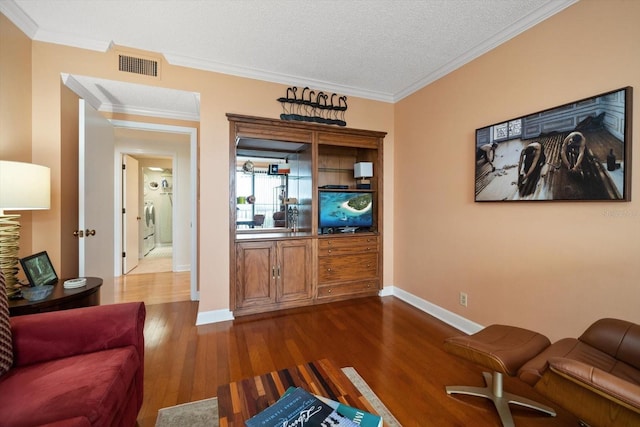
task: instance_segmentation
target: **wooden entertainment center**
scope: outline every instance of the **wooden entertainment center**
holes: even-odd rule
[[[236,316],[303,306],[356,297],[377,295],[382,286],[383,139],[387,133],[291,121],[227,114],[230,125],[230,306]],[[320,196],[350,198],[346,212],[354,217],[367,217],[367,223],[352,222],[352,217],[332,218],[346,226],[320,226]],[[244,194],[239,189],[240,178],[253,184],[259,174],[280,180],[281,185],[274,188],[272,201],[265,202],[264,189],[262,195]],[[356,179],[353,170],[356,163],[371,164],[374,176]],[[351,201],[360,197],[364,200],[361,207]],[[250,189],[258,191],[258,184]]]

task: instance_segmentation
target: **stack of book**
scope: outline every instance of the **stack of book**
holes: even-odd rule
[[[383,423],[381,417],[326,398],[314,395],[299,387],[288,389],[278,401],[244,423],[248,427],[382,427]]]

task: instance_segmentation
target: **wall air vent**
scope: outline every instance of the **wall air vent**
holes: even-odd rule
[[[157,61],[130,56],[124,55],[119,55],[119,71],[129,72],[142,75],[157,77],[158,75],[158,61]]]

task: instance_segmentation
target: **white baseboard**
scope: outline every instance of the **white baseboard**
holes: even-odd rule
[[[379,291],[378,295],[381,297],[389,296],[393,296],[394,294],[394,287],[392,286],[388,286]]]
[[[431,315],[448,324],[468,334],[472,334],[477,332],[484,328],[483,326],[467,319],[459,315],[427,301],[396,287],[390,287],[391,294],[426,313]]]
[[[196,322],[196,326],[213,323],[216,323],[225,321],[234,320],[233,314],[230,310],[226,309],[222,309],[220,310],[216,310],[204,312],[199,312],[197,316]]]
[[[468,334],[473,334],[483,329],[483,326],[418,297],[399,288],[394,286],[386,286],[379,293],[379,297],[394,296],[426,313],[433,316],[446,323]],[[225,321],[234,320],[233,312],[227,309],[222,309],[198,313],[195,326]]]

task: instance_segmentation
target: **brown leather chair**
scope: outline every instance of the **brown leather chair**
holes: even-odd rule
[[[253,226],[261,226],[264,224],[265,216],[264,214],[255,214],[253,218]]]
[[[503,373],[514,377],[522,365],[549,346],[550,342],[548,338],[536,332],[516,327],[504,325],[490,325],[477,333],[469,336],[457,336],[446,339],[444,346],[445,350],[452,354],[466,359],[491,370],[493,373],[483,372],[486,387],[456,386],[447,386],[445,391],[449,394],[464,394],[487,398],[492,401],[497,410],[504,427],[514,427],[514,422],[508,404],[514,404],[540,411],[552,416],[557,415],[553,409],[527,398],[503,391]]]
[[[286,227],[286,212],[284,211],[278,211],[273,214],[274,226],[275,227]]]
[[[518,372],[519,378],[532,385],[539,392],[577,416],[591,427],[608,426],[640,426],[640,326],[624,320],[606,318],[596,321],[578,338],[566,338],[554,343],[522,366]]]

